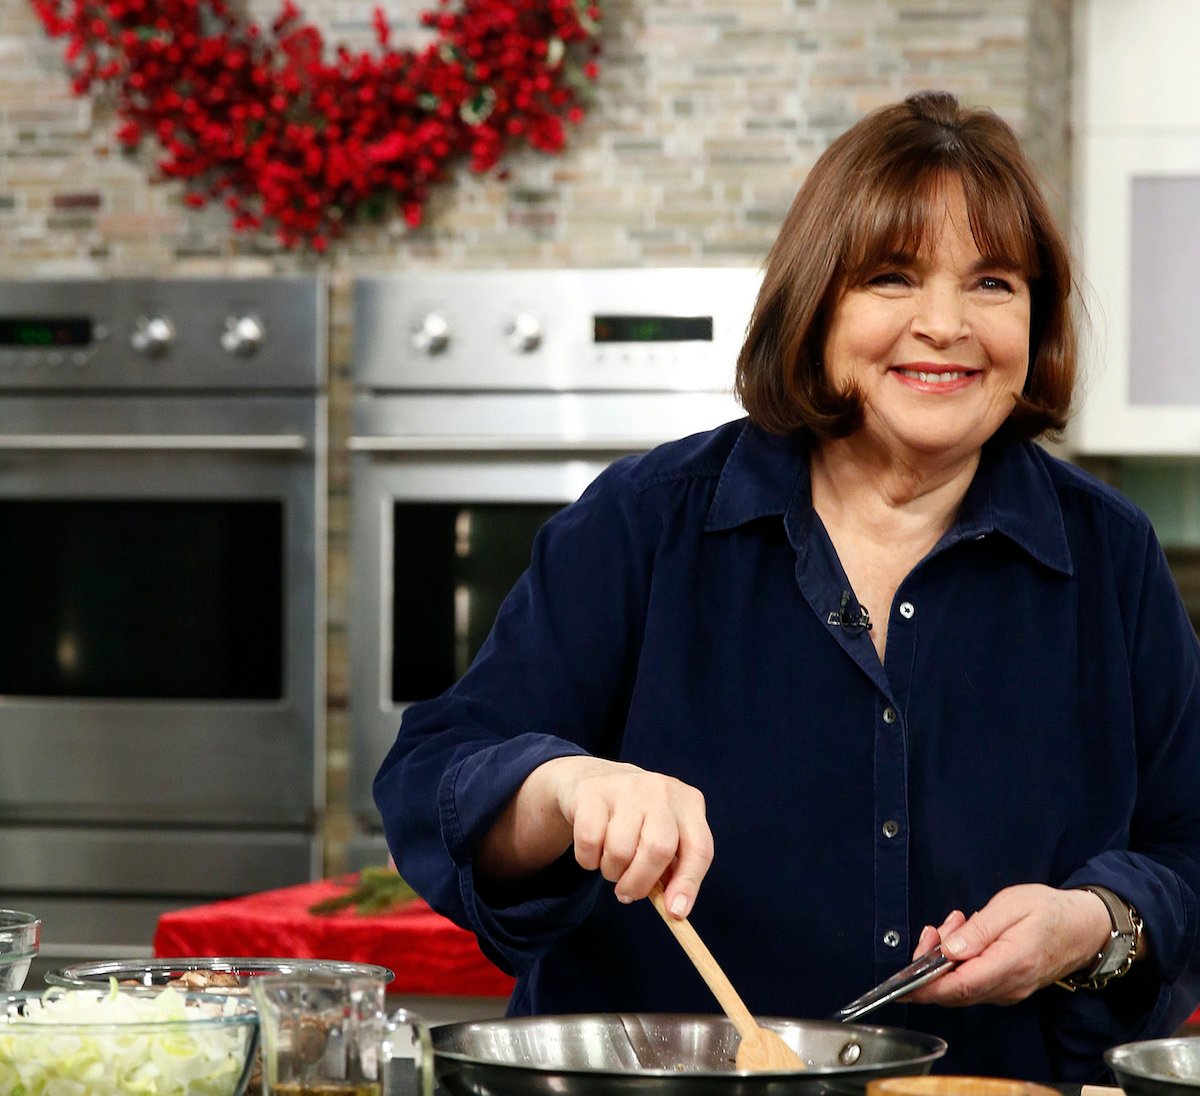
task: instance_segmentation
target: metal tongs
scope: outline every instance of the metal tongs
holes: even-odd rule
[[[846,1022],[854,1020],[877,1008],[896,1000],[948,971],[957,964],[955,960],[943,954],[940,944],[874,988],[829,1016],[829,1020]]]

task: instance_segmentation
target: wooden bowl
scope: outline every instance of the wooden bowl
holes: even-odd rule
[[[927,1075],[883,1078],[869,1082],[867,1086],[867,1096],[1061,1096],[1057,1089],[1033,1083],[985,1077],[942,1075],[932,1076]]]

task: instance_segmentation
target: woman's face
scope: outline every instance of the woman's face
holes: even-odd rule
[[[951,180],[943,189],[942,213],[931,223],[926,246],[915,259],[885,265],[869,273],[864,284],[844,289],[834,308],[823,349],[828,379],[840,390],[852,383],[861,391],[864,403],[864,432],[901,459],[966,457],[977,451],[1008,417],[1027,377],[1030,324],[1030,290],[1023,274],[986,263],[972,236],[960,183]]]

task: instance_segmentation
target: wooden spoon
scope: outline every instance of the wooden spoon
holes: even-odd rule
[[[741,1037],[735,1060],[737,1069],[747,1071],[780,1071],[806,1069],[806,1062],[776,1033],[758,1025],[728,979],[694,929],[686,919],[676,918],[667,911],[662,884],[656,882],[649,895],[651,902],[664,920],[736,1029]]]

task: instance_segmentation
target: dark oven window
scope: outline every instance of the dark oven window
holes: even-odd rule
[[[173,699],[277,699],[283,696],[283,507],[280,501],[0,501],[0,570],[6,591],[0,611],[0,694],[19,696]]]
[[[490,631],[502,601],[528,565],[535,532],[561,507],[547,504],[480,504],[396,503],[393,514],[394,553],[392,623],[392,700],[397,703],[426,699],[444,691],[464,673]]]

